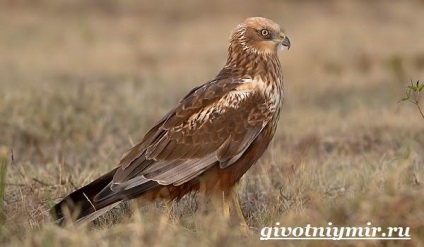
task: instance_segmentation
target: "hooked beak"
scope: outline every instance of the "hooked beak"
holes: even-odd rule
[[[289,39],[286,35],[282,41],[282,45],[286,47],[287,47],[288,51],[290,48],[291,44]]]

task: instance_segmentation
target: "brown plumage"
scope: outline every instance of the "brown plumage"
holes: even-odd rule
[[[224,192],[224,205],[228,206],[229,194],[238,213],[242,217],[238,203],[231,189],[243,175],[260,157],[266,149],[275,132],[283,100],[282,69],[277,55],[278,50],[291,47],[289,40],[277,24],[266,18],[256,17],[247,19],[234,30],[231,36],[226,65],[213,80],[191,90],[176,106],[148,131],[141,142],[124,154],[117,168],[67,196],[51,210],[59,222],[64,220],[64,209],[68,210],[78,224],[90,221],[120,202],[138,197],[143,200],[152,200],[158,198],[170,200],[178,199],[192,191],[199,191],[205,195],[219,195]],[[224,214],[229,214],[228,208],[224,208]]]

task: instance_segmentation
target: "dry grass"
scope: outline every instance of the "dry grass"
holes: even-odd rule
[[[235,246],[282,245],[282,242],[260,242],[257,229],[280,221],[284,226],[326,225],[328,221],[345,226],[362,225],[368,221],[380,226],[411,226],[412,240],[405,242],[337,242],[331,241],[283,242],[290,246],[424,246],[424,123],[412,105],[395,103],[403,96],[404,86],[411,79],[424,79],[424,34],[423,1],[328,1],[317,3],[310,1],[238,1],[228,4],[224,1],[204,2],[189,0],[179,3],[160,1],[84,1],[41,1],[1,1],[0,6],[0,164],[7,164],[4,186],[0,186],[0,194],[6,189],[1,208],[0,244],[6,246],[141,246]],[[293,43],[292,49],[282,55],[287,96],[279,129],[269,150],[259,162],[240,182],[239,195],[252,232],[249,236],[241,236],[237,227],[226,225],[218,212],[198,213],[195,197],[189,196],[177,204],[172,220],[167,218],[159,201],[154,209],[140,205],[130,214],[127,205],[99,220],[89,229],[60,228],[51,223],[48,210],[52,203],[74,189],[83,185],[115,166],[122,154],[190,88],[213,77],[225,61],[227,38],[231,29],[244,18],[257,15],[266,16],[284,25]]]

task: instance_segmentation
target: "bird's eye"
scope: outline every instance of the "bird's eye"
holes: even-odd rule
[[[267,37],[269,35],[269,31],[265,29],[263,29],[261,30],[261,34],[263,37]]]

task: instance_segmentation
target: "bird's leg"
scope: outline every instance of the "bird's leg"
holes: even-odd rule
[[[167,213],[169,219],[172,219],[173,215],[173,201],[171,200],[167,200],[165,203],[165,205]]]
[[[199,188],[197,195],[197,206],[198,204],[197,211],[200,212],[201,214],[205,214],[207,211],[207,205],[208,199],[206,195],[206,184],[201,182]]]
[[[248,229],[248,226],[242,212],[241,207],[239,203],[237,193],[233,190],[231,188],[230,193],[231,200],[235,209],[237,215],[239,219],[239,223],[241,228],[244,230]]]
[[[227,192],[222,192],[222,211],[224,218],[227,222],[230,222],[230,197],[225,193]]]

